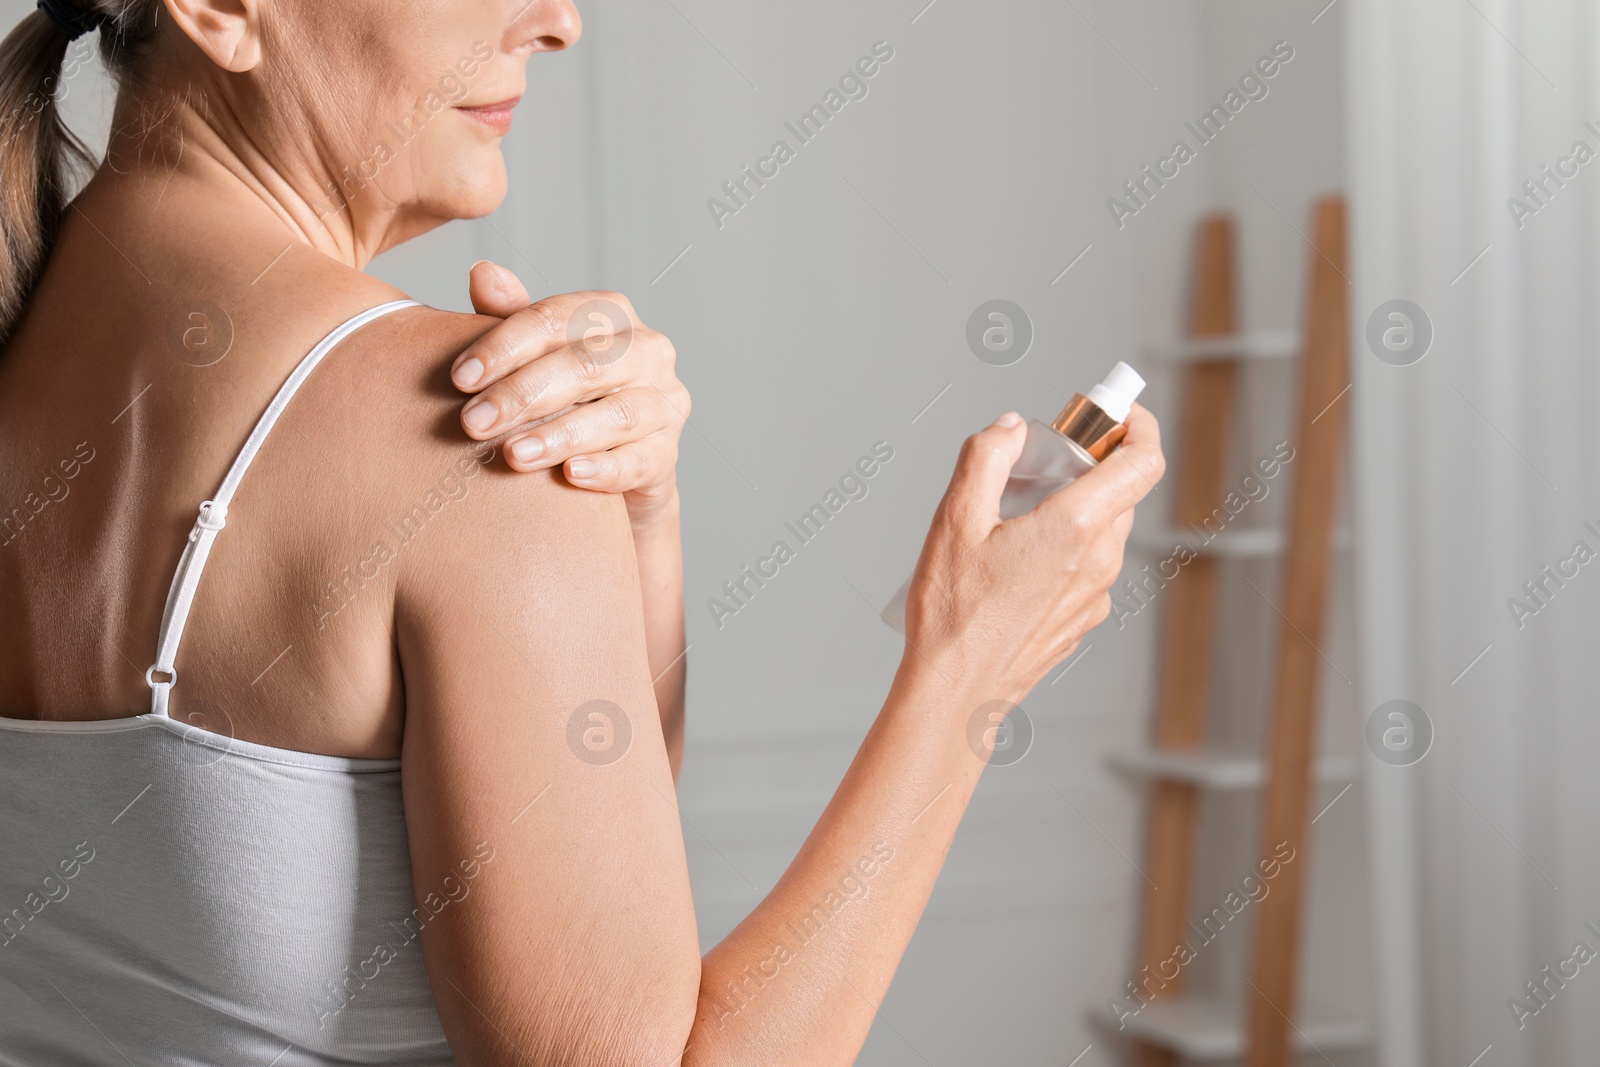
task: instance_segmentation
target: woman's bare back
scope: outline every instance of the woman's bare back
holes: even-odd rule
[[[287,239],[275,221],[174,190],[122,187],[102,198],[92,188],[69,214],[50,267],[20,327],[0,358],[0,646],[0,716],[78,721],[141,714],[150,708],[144,672],[154,661],[162,603],[198,508],[215,490],[272,394],[322,336],[354,313],[404,294]],[[484,320],[418,308],[378,320],[341,343],[298,392],[241,486],[205,573],[183,644],[171,713],[178,719],[244,740],[333,755],[384,758],[399,754],[403,696],[392,624],[396,558],[436,515],[470,491],[481,469],[501,461],[461,435],[447,374],[449,359],[484,328]],[[418,441],[457,455],[429,471],[413,463]]]

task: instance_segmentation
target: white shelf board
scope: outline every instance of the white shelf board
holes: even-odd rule
[[[1190,1059],[1208,1061],[1239,1059],[1244,1055],[1246,1040],[1242,1005],[1206,998],[1172,997],[1156,1001],[1125,1021],[1125,1028],[1117,1030],[1102,1012],[1093,1016],[1105,1028],[1122,1036],[1136,1038],[1173,1050]],[[1371,1029],[1365,1022],[1309,1009],[1305,1018],[1296,1020],[1290,1035],[1300,1053],[1321,1053],[1365,1047],[1371,1042]]]
[[[1179,530],[1168,527],[1152,530],[1137,530],[1131,538],[1134,548],[1154,554],[1168,554],[1181,543],[1204,555],[1237,558],[1259,558],[1279,555],[1283,552],[1284,539],[1282,531],[1273,527],[1223,530],[1208,542],[1204,542],[1201,535],[1192,530]]]
[[[1215,790],[1239,790],[1260,788],[1265,782],[1264,764],[1259,756],[1246,752],[1203,749],[1189,752],[1146,749],[1111,753],[1106,759],[1114,769],[1138,777],[1180,781]],[[1348,756],[1321,757],[1317,762],[1317,780],[1323,784],[1354,780],[1360,773],[1359,760]]]
[[[1202,555],[1223,558],[1268,558],[1282,555],[1286,539],[1282,530],[1274,527],[1259,527],[1222,530],[1209,541],[1204,541],[1203,536],[1193,530],[1181,530],[1168,527],[1148,530],[1135,529],[1129,541],[1136,550],[1157,555],[1168,555],[1181,543]],[[1333,541],[1334,548],[1341,551],[1349,547],[1348,531],[1342,528],[1335,531]]]
[[[1300,334],[1292,331],[1261,331],[1201,338],[1183,339],[1153,345],[1145,349],[1145,356],[1165,362],[1183,362],[1207,359],[1233,357],[1243,359],[1266,360],[1292,358],[1299,354],[1301,346]]]

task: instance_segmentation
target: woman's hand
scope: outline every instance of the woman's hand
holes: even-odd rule
[[[675,348],[665,336],[643,325],[626,297],[613,292],[577,292],[531,302],[525,288],[511,271],[486,261],[474,265],[469,286],[475,310],[504,319],[458,356],[451,371],[457,388],[477,394],[463,409],[462,423],[470,437],[483,441],[525,426],[506,440],[503,453],[514,470],[531,471],[564,464],[566,480],[579,487],[624,494],[634,526],[646,525],[677,506],[675,470],[679,437],[690,411],[689,393],[675,375]]]
[[[1161,479],[1165,468],[1156,420],[1137,404],[1127,420],[1128,434],[1122,446],[1097,467],[1026,514],[1001,522],[998,509],[1002,491],[1023,446],[1027,425],[1013,412],[967,440],[951,483],[935,515],[908,598],[906,635],[910,649],[948,677],[975,680],[995,698],[1015,703],[1075,649],[1084,635],[1109,615],[1109,589],[1118,576],[1135,505]]]

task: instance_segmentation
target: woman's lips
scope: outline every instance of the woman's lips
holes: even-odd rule
[[[458,110],[482,123],[502,136],[508,133],[512,125],[513,109],[521,98],[517,97],[498,102],[474,106],[458,106]]]

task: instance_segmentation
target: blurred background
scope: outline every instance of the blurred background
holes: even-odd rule
[[[441,229],[379,260],[373,271],[434,305],[465,310],[467,267],[488,257],[516,271],[536,294],[615,287],[675,343],[695,407],[681,454],[692,681],[681,807],[704,945],[717,942],[774,884],[820,812],[884,697],[902,641],[876,614],[909,571],[962,439],[1008,408],[1045,420],[1122,359],[1143,371],[1169,447],[1168,481],[1141,509],[1127,577],[1171,553],[1174,495],[1186,476],[1180,405],[1195,353],[1186,347],[1199,221],[1223,212],[1234,232],[1239,408],[1221,463],[1230,490],[1296,434],[1310,269],[1330,251],[1313,237],[1313,204],[1332,195],[1347,201],[1349,253],[1335,270],[1348,327],[1348,383],[1318,416],[1347,428],[1313,704],[1319,757],[1303,848],[1293,1039],[1303,1064],[1486,1067],[1594,1063],[1600,1027],[1600,869],[1596,644],[1600,627],[1600,483],[1593,426],[1600,399],[1594,356],[1600,203],[1600,11],[1577,0],[1064,0],[820,0],[798,5],[705,0],[590,0],[577,49],[536,59],[507,151],[513,192],[494,216]],[[1135,1014],[1167,1028],[1131,1044],[1148,845],[1148,767],[1168,598],[1121,595],[1119,612],[1024,703],[1032,743],[986,775],[860,1062],[874,1067],[1239,1062],[1258,905],[1250,905],[1183,968],[1185,989]],[[1285,639],[1283,526],[1298,467],[1293,462],[1236,519],[1234,533],[1262,533],[1218,564],[1206,751],[1188,899],[1196,919],[1224,902],[1259,860],[1262,762]],[[803,546],[787,530],[881,442],[893,458]],[[76,126],[104,138],[106,90],[91,48],[64,88]],[[796,556],[741,605],[723,590],[782,539]],[[998,352],[968,342],[990,301],[1008,301],[1009,339]],[[6,27],[32,5],[2,0]]]

